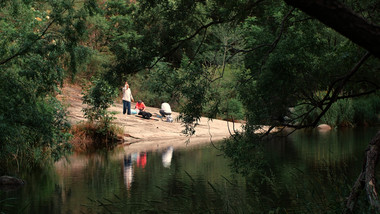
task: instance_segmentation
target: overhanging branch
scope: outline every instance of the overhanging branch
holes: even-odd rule
[[[310,0],[306,1],[302,0],[284,0],[287,4],[291,5],[316,18],[326,25],[330,27],[349,39],[360,46],[361,46],[367,50],[376,57],[380,59],[380,26],[375,25],[369,22],[362,17],[356,14],[345,5],[340,2],[336,0],[331,0],[327,1],[323,0]]]
[[[311,127],[315,127],[323,116],[325,115],[328,110],[329,110],[333,103],[335,103],[338,98],[342,98],[339,95],[346,84],[351,78],[359,69],[370,56],[371,54],[367,51],[363,56],[357,63],[344,77],[339,80],[341,81],[335,81],[333,82],[325,96],[314,108],[318,107],[322,107],[321,108],[322,111],[312,123],[307,124],[295,125],[287,123],[281,124],[284,126],[299,129]],[[332,87],[337,84],[339,83],[339,84],[336,88]],[[310,110],[308,113],[312,112]],[[330,93],[332,93],[331,95],[330,97]]]

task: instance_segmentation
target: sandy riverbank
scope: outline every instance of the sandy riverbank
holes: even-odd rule
[[[143,119],[134,115],[123,115],[121,100],[118,100],[118,102],[108,110],[116,112],[116,119],[114,122],[121,127],[122,127],[126,136],[123,145],[126,151],[131,151],[151,150],[159,148],[165,148],[169,146],[177,147],[194,146],[192,145],[207,144],[219,141],[229,137],[231,132],[243,130],[240,123],[234,123],[221,120],[210,120],[207,118],[201,118],[201,119],[194,135],[190,137],[182,133],[184,126],[176,119],[179,115],[178,112],[173,112],[174,122],[171,123],[162,121],[161,119],[155,116],[159,112],[159,108],[149,107],[147,103],[147,111],[153,114],[153,119],[149,120]],[[81,87],[66,84],[62,90],[63,94],[59,96],[68,107],[69,115],[69,120],[73,125],[85,119],[82,110],[83,106],[81,98]],[[133,108],[136,103],[132,103]]]

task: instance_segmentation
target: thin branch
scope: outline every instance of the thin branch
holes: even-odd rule
[[[183,43],[194,38],[196,36],[204,29],[206,29],[205,30],[211,26],[218,24],[224,23],[226,21],[214,21],[204,25],[203,25],[194,32],[193,34],[186,38],[178,41],[173,44],[173,45],[177,45],[171,49],[156,60],[152,65],[148,67],[148,69],[152,69],[156,64],[164,58],[171,55],[173,53],[180,48]],[[133,72],[133,73],[137,72],[142,69],[138,69]]]
[[[374,89],[369,91],[356,94],[348,95],[344,96],[340,96],[335,99],[337,100],[351,98],[359,97],[362,96],[372,94],[378,91],[380,89],[378,88],[376,89]]]
[[[308,124],[298,125],[286,124],[282,124],[282,125],[298,129],[310,127],[315,127],[320,120],[326,113],[334,102],[339,98],[344,99],[338,95],[340,94],[345,85],[349,80],[359,69],[363,64],[369,57],[371,54],[367,51],[362,58],[359,61],[351,70],[351,71],[346,74],[344,78],[340,78],[341,81],[339,86],[333,90],[331,86],[329,90],[329,91],[326,95],[318,105],[317,107],[319,106],[323,106],[325,107],[321,107],[322,111],[312,123]],[[332,85],[334,85],[338,83],[336,80]],[[333,91],[331,97],[329,95],[331,91]]]
[[[201,45],[202,47],[206,38],[207,29],[205,29],[204,32],[204,34],[201,42],[198,46],[194,54],[193,59],[195,59],[195,58],[199,52],[201,47]]]
[[[209,80],[211,83],[217,81],[217,80],[222,78],[224,75],[226,62],[227,48],[227,44],[224,48],[223,58],[222,67],[222,73],[217,77],[211,80]]]
[[[312,124],[313,124],[314,127],[322,117],[336,100],[339,94],[347,82],[359,69],[364,62],[368,59],[371,54],[368,52],[366,52],[366,53],[354,67],[345,77],[340,84],[334,91],[329,101],[326,106]]]
[[[50,27],[54,22],[56,20],[52,20],[46,27],[42,33],[31,43],[26,47],[18,51],[17,53],[10,57],[0,62],[0,65],[6,64],[6,63],[15,58],[27,52],[36,42],[42,38]]]
[[[259,138],[263,139],[262,138],[269,135],[274,128],[276,128],[276,126],[272,125],[274,126],[270,126],[270,128]]]
[[[282,36],[285,28],[285,23],[288,19],[288,18],[292,13],[295,9],[296,8],[292,8],[285,16],[282,21],[281,24],[280,28],[280,32],[276,39],[275,39],[271,45],[271,48],[267,51],[266,55],[261,64],[260,70],[262,70],[262,68],[266,62],[269,56],[273,51],[276,47]]]
[[[266,46],[271,47],[267,52],[264,57],[261,63],[260,68],[259,70],[262,71],[262,69],[266,62],[269,56],[273,51],[276,47],[282,36],[285,28],[285,22],[286,22],[288,18],[295,9],[296,8],[292,8],[285,16],[282,21],[280,27],[280,32],[279,34],[271,44],[262,44],[254,48],[251,49],[253,50],[246,50],[250,52],[259,48],[266,47]],[[244,81],[245,82],[246,82],[250,81],[253,77],[252,75],[251,77]]]

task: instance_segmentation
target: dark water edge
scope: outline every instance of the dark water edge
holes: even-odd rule
[[[345,199],[349,194],[350,189],[358,177],[362,167],[365,151],[370,141],[380,129],[376,127],[369,128],[351,128],[329,131],[331,132],[320,132],[316,130],[310,131],[301,131],[297,132],[284,141],[269,141],[266,150],[270,154],[267,158],[276,182],[281,184],[277,190],[280,194],[276,205],[288,213],[341,213],[342,206]],[[359,209],[358,213],[366,213],[370,211],[365,209],[369,206],[365,203],[365,195],[362,195],[358,205],[364,207],[364,210]]]
[[[69,157],[69,161],[62,160],[51,167],[29,173],[19,174],[28,183],[23,187],[14,191],[1,192],[0,197],[0,207],[2,213],[155,213],[267,213],[271,211],[282,213],[337,213],[351,186],[359,174],[365,149],[372,138],[379,129],[375,128],[355,128],[323,133],[315,132],[296,132],[286,140],[269,141],[264,148],[268,167],[263,177],[246,178],[233,172],[229,166],[229,160],[223,157],[222,152],[210,145],[178,149],[169,147],[152,151],[143,151],[136,153],[129,153],[121,147],[110,152],[87,155],[75,154]]]

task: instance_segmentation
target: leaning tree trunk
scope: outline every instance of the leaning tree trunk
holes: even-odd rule
[[[368,200],[372,208],[380,212],[380,206],[379,197],[376,189],[375,170],[376,165],[377,165],[380,152],[380,130],[376,135],[371,141],[365,153],[365,158],[363,166],[362,171],[359,176],[354,185],[348,198],[347,199],[345,208],[343,213],[353,213],[354,211],[355,205],[357,201],[362,190],[365,189]]]

